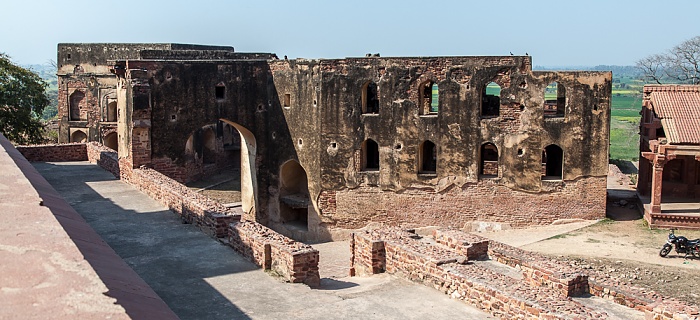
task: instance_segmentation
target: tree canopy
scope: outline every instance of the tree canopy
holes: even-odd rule
[[[13,63],[7,55],[0,53],[0,132],[16,144],[38,143],[42,141],[43,124],[41,123],[40,116],[49,102],[45,92],[47,85],[37,74]]]
[[[700,84],[700,35],[683,42],[664,53],[656,54],[647,57],[637,61],[637,66],[643,73],[645,78],[650,81],[660,84],[667,83],[677,83]]]

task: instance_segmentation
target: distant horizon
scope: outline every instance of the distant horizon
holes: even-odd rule
[[[533,65],[533,70],[548,69],[574,70],[581,69],[589,69],[603,66],[620,67],[636,67],[636,65],[557,65],[553,66],[541,65]],[[42,66],[50,66],[50,63],[48,61],[44,63],[38,63],[18,64],[23,67]],[[300,58],[301,59],[343,59],[341,58]],[[345,57],[348,58],[360,58],[358,57]],[[383,57],[386,58],[393,58],[391,57]],[[13,59],[14,63],[16,61]]]
[[[661,5],[654,0],[565,2],[501,0],[497,3],[446,0],[427,3],[422,0],[358,0],[352,3],[317,0],[299,0],[292,2],[266,2],[202,0],[195,5],[184,0],[154,1],[122,0],[117,7],[113,3],[84,0],[26,0],[3,3],[4,16],[0,21],[0,51],[10,55],[18,64],[41,64],[56,58],[57,43],[189,43],[232,46],[239,52],[271,52],[294,59],[300,57],[311,59],[357,57],[379,52],[382,56],[405,57],[424,56],[486,56],[529,55],[533,57],[533,65],[552,67],[613,65],[628,66],[645,57],[668,50],[684,41],[700,35],[700,28],[691,14],[700,11],[700,1],[686,0],[670,0]]]

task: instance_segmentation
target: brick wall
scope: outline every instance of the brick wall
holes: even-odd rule
[[[151,197],[179,215],[185,222],[195,224],[204,232],[208,234],[219,238],[227,236],[229,223],[240,220],[241,216],[241,212],[237,212],[230,208],[225,207],[219,203],[190,189],[178,182],[152,169],[143,168],[133,169],[127,181],[138,189]]]
[[[353,267],[357,270],[361,270],[360,265],[367,266],[373,265],[375,261],[381,261],[384,254],[386,272],[418,282],[437,289],[455,299],[461,300],[499,317],[506,318],[545,318],[549,319],[590,318],[603,317],[603,314],[572,300],[562,298],[559,292],[544,286],[533,286],[526,282],[495,271],[483,265],[471,263],[461,253],[469,250],[452,250],[446,246],[436,245],[431,239],[424,239],[417,235],[394,228],[387,228],[378,230],[354,233],[352,242],[353,254]],[[445,242],[459,244],[463,239],[452,237],[446,232],[439,237]],[[385,250],[368,250],[371,243],[375,249],[381,247],[378,242],[383,243]],[[464,236],[477,242],[482,244],[483,240]],[[376,268],[373,273],[381,272],[382,268]]]
[[[307,245],[288,238],[256,222],[250,221],[240,221],[229,225],[229,245],[235,250],[262,268],[275,271],[286,280],[293,283],[304,283],[312,287],[318,287],[321,283],[318,269],[319,255],[318,251]]]
[[[588,277],[579,270],[546,257],[542,255],[527,251],[494,241],[489,241],[488,254],[492,259],[509,266],[520,268],[524,279],[534,286],[545,286],[557,291],[563,296],[569,297],[576,296],[580,296],[589,292]]]
[[[116,178],[120,178],[121,175],[119,161],[117,152],[107,147],[96,142],[91,142],[86,144],[87,159],[90,162],[96,164],[105,170],[113,174]]]
[[[53,144],[45,145],[23,146],[17,146],[16,148],[28,161],[33,162],[41,161],[50,162],[73,161],[83,161],[88,160],[86,152],[86,145],[83,143],[72,143],[68,144]]]
[[[410,188],[400,193],[382,190],[375,187],[364,187],[334,191],[322,191],[319,203],[323,220],[331,227],[353,229],[364,227],[369,222],[378,222],[406,227],[435,226],[463,227],[473,221],[488,221],[509,223],[514,226],[521,226],[547,224],[559,219],[604,219],[606,202],[606,177],[589,177],[573,181],[542,181],[543,187],[549,192],[531,193],[514,190],[489,179],[485,179],[475,183],[467,183],[462,186],[451,186],[440,192],[424,189]]]
[[[21,147],[36,161],[44,161],[48,158],[57,161],[88,160],[127,182],[179,215],[186,222],[197,225],[202,231],[214,237],[227,239],[231,247],[263,268],[273,270],[290,282],[307,284],[312,287],[317,287],[321,284],[318,267],[319,259],[319,252],[310,246],[288,238],[256,222],[250,221],[240,221],[243,213],[238,209],[227,208],[215,201],[192,190],[180,183],[155,170],[144,167],[133,169],[127,158],[119,159],[115,151],[95,142],[86,144],[75,144]]]
[[[455,299],[459,299],[501,318],[545,318],[549,319],[590,318],[606,318],[606,313],[596,311],[566,297],[589,293],[644,312],[647,319],[700,319],[698,308],[672,299],[665,299],[654,292],[631,286],[602,272],[587,270],[586,273],[547,257],[456,230],[437,229],[433,232],[433,236],[424,238],[394,227],[384,227],[373,230],[353,233],[351,240],[352,259],[351,274],[355,271],[359,276],[387,272],[421,283],[439,290]],[[501,262],[522,274],[521,278],[503,271],[503,267],[492,268],[488,265]],[[484,258],[484,243],[488,244],[488,251],[491,261],[475,261],[472,257]]]

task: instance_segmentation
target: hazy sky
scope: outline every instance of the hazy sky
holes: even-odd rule
[[[502,55],[530,53],[534,65],[551,66],[592,66],[604,64],[630,65],[647,55],[664,51],[685,40],[700,35],[700,23],[697,18],[700,7],[700,1],[650,0],[625,1],[609,0],[569,1],[565,0],[473,1],[402,0],[398,1],[332,1],[291,0],[213,1],[207,0],[185,1],[153,1],[143,0],[95,1],[59,0],[43,1],[21,0],[0,0],[0,49],[21,64],[45,63],[49,59],[56,60],[56,44],[63,42],[165,42],[230,45],[240,52],[273,52],[291,58],[335,58],[363,56],[367,53],[380,53],[384,56]]]

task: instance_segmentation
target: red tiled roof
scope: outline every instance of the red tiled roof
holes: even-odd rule
[[[644,86],[644,92],[649,94],[653,109],[656,114],[660,119],[668,140],[672,144],[700,144],[700,86],[696,85],[663,85],[659,86]]]

